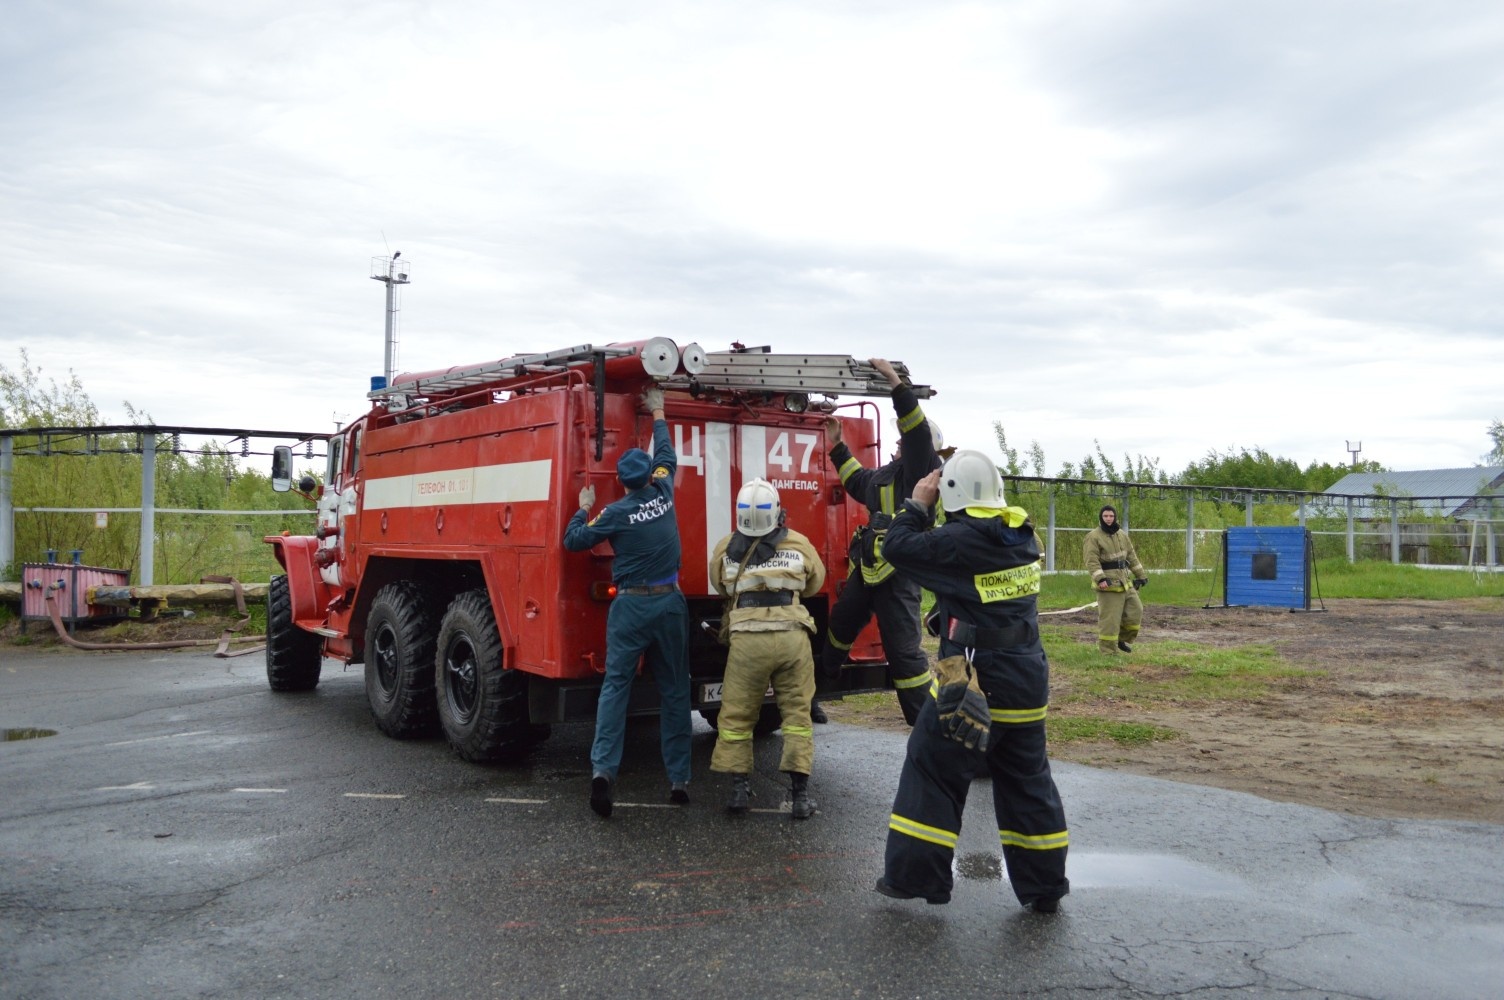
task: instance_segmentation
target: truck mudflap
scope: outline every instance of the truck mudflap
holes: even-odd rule
[[[299,627],[310,630],[320,627],[326,619],[322,598],[325,588],[313,558],[319,542],[311,536],[292,536],[276,535],[264,537],[264,541],[272,545],[275,556],[286,571],[293,620]]]

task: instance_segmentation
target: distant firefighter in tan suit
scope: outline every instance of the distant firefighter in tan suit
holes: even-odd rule
[[[1083,545],[1083,559],[1097,593],[1099,613],[1099,647],[1104,653],[1132,652],[1131,644],[1138,636],[1142,621],[1142,604],[1138,592],[1148,581],[1128,532],[1119,526],[1114,506],[1104,505],[1099,512],[1099,525],[1087,535]]]

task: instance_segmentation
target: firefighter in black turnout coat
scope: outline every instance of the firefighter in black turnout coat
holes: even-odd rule
[[[887,835],[884,874],[875,889],[894,898],[949,902],[952,885],[952,862],[971,780],[984,766],[990,775],[1001,846],[1012,888],[1020,903],[1038,912],[1054,912],[1070,887],[1065,872],[1068,837],[1063,807],[1051,774],[1046,750],[1045,719],[1048,696],[1048,664],[1038,635],[1037,606],[1041,568],[1036,536],[1024,510],[1006,505],[1001,480],[992,459],[978,451],[958,451],[937,471],[919,482],[888,530],[883,553],[899,571],[936,594],[932,623],[940,638],[938,675],[909,740]],[[936,497],[944,504],[946,523],[934,528]],[[968,679],[976,697],[962,706],[958,692],[967,690]],[[947,684],[946,669],[959,670],[959,684]],[[971,723],[957,726],[969,707]]]
[[[856,532],[850,545],[847,583],[831,610],[820,666],[822,677],[833,681],[862,630],[875,615],[890,674],[906,722],[912,726],[923,703],[929,680],[928,661],[920,645],[920,583],[896,573],[884,553],[884,535],[894,513],[920,479],[941,466],[937,451],[943,447],[938,429],[924,414],[911,387],[905,384],[888,361],[876,357],[868,362],[889,380],[900,433],[899,449],[893,459],[875,470],[863,467],[842,440],[839,421],[827,420],[826,434],[830,457],[849,496],[869,509],[869,522]],[[812,714],[816,722],[826,721],[816,705]]]

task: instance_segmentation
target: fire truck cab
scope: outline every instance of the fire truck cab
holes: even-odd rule
[[[442,732],[462,758],[481,761],[512,758],[547,736],[551,723],[592,719],[604,666],[607,609],[613,596],[610,544],[568,553],[561,541],[581,487],[595,485],[598,506],[622,496],[615,460],[632,445],[652,452],[652,421],[638,400],[646,387],[660,386],[676,454],[675,507],[683,552],[679,582],[690,610],[689,656],[693,706],[714,723],[727,653],[714,637],[724,602],[708,585],[708,555],[734,527],[734,499],[743,481],[762,476],[778,487],[789,525],[808,536],[828,568],[826,587],[806,603],[824,635],[828,609],[845,583],[848,541],[867,513],[848,499],[826,455],[824,423],[832,415],[841,420],[844,440],[865,466],[882,463],[879,430],[887,413],[888,384],[872,367],[847,356],[775,354],[765,348],[710,352],[657,337],[640,343],[577,347],[395,378],[369,393],[370,410],[329,438],[325,479],[316,488],[317,517],[313,534],[267,536],[285,573],[269,581],[266,659],[269,684],[277,692],[315,688],[325,658],[364,666],[367,698],[378,728],[399,739]],[[861,635],[838,682],[820,686],[828,694],[886,687],[885,661],[874,627]],[[630,712],[653,713],[659,702],[649,671],[633,687]],[[289,489],[292,453],[284,447],[274,458],[274,488]],[[777,708],[769,702],[760,728],[777,728]]]

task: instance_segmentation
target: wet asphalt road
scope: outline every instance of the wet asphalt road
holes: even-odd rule
[[[1072,893],[1054,918],[1019,910],[1002,877],[988,789],[976,787],[958,853],[956,898],[946,907],[890,900],[873,893],[904,739],[839,725],[817,727],[816,818],[798,824],[788,819],[774,737],[759,742],[756,813],[736,820],[719,810],[723,790],[707,769],[713,734],[698,723],[692,805],[667,807],[653,721],[632,726],[615,817],[603,822],[587,810],[589,727],[560,727],[524,766],[478,766],[458,760],[441,740],[401,744],[377,733],[366,711],[361,674],[331,665],[312,695],[272,695],[258,655],[222,661],[201,653],[29,653],[0,651],[0,729],[57,729],[51,737],[0,743],[0,997],[9,998],[760,997],[1084,997],[1485,998],[1504,994],[1504,826],[1362,819],[1238,794],[1064,765],[1055,769],[1070,819]]]

